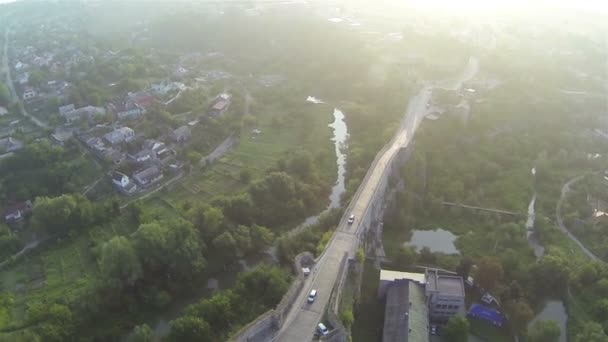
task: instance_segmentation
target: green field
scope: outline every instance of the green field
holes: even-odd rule
[[[239,175],[242,170],[248,170],[252,180],[258,179],[264,176],[270,168],[275,166],[280,159],[288,158],[293,151],[304,150],[309,151],[314,155],[321,153],[329,156],[333,151],[332,132],[328,125],[333,121],[332,107],[324,105],[305,104],[306,119],[310,120],[308,129],[306,134],[301,133],[302,128],[297,125],[285,120],[281,126],[273,125],[273,120],[277,115],[281,115],[278,109],[270,108],[262,114],[256,117],[258,122],[257,128],[261,130],[260,134],[255,135],[245,130],[232,150],[211,165],[204,168],[194,170],[187,176],[183,178],[165,198],[171,205],[178,207],[186,201],[209,201],[220,195],[228,195],[242,191],[246,188],[247,184],[241,181]],[[335,180],[335,158],[332,154],[330,158],[326,158],[321,165],[323,172],[320,176],[329,187]]]

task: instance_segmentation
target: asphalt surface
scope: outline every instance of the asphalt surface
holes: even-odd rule
[[[310,341],[313,337],[317,325],[322,318],[329,301],[332,289],[338,279],[340,264],[345,253],[352,252],[358,247],[357,233],[364,228],[360,223],[359,218],[364,218],[373,199],[375,193],[397,152],[402,148],[408,146],[421,122],[428,113],[427,104],[430,100],[433,88],[429,86],[424,86],[417,95],[410,99],[405,115],[405,119],[396,135],[371,166],[363,182],[340,223],[333,238],[306,280],[302,290],[285,319],[283,326],[273,341],[297,342],[302,341]],[[478,68],[477,59],[471,59],[467,67],[460,77],[454,80],[440,84],[439,87],[450,90],[458,89],[461,84],[474,76]],[[307,303],[307,295],[313,289],[317,289],[317,299],[311,304]],[[350,226],[345,218],[352,214],[356,216],[355,222]]]

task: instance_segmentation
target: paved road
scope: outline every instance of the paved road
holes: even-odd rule
[[[561,196],[557,204],[556,209],[556,219],[558,224],[558,228],[567,235],[568,238],[575,242],[588,257],[595,261],[603,261],[599,258],[589,250],[568,230],[563,221],[562,210],[563,203],[567,194],[570,190],[570,186],[575,183],[583,179],[584,175],[573,178],[564,184],[561,190]]]
[[[336,232],[305,283],[301,292],[286,317],[282,328],[273,341],[297,342],[302,341],[310,341],[313,336],[316,326],[322,318],[338,276],[341,261],[345,254],[354,252],[358,245],[358,234],[363,227],[357,219],[353,225],[348,225],[343,217],[337,228]],[[381,183],[393,159],[399,150],[409,144],[413,137],[416,130],[428,111],[426,105],[430,100],[433,87],[425,86],[419,93],[410,100],[405,115],[405,119],[395,137],[384,149],[371,166],[366,176],[346,211],[344,217],[354,214],[356,218],[365,218],[377,188]],[[459,88],[463,82],[473,77],[478,68],[477,59],[471,59],[467,67],[461,76],[454,81],[442,84],[443,88],[451,90]],[[311,305],[306,302],[307,295],[313,288],[318,290],[317,299]]]
[[[21,104],[20,109],[21,114],[25,117],[29,119],[36,125],[41,128],[46,129],[50,128],[49,125],[41,121],[37,118],[28,113],[22,105],[21,101],[17,95],[10,74],[10,68],[8,64],[8,53],[9,31],[9,26],[5,30],[5,39],[3,55],[3,67],[5,71],[6,79],[6,83],[13,98],[13,101],[17,102]]]

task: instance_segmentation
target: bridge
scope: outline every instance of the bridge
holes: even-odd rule
[[[266,314],[233,339],[237,341],[283,341],[288,342],[311,341],[317,325],[324,316],[334,290],[340,292],[344,277],[346,260],[353,257],[366,231],[371,227],[373,220],[379,216],[388,184],[388,180],[398,153],[408,146],[421,122],[428,113],[427,104],[431,97],[433,87],[425,86],[409,101],[405,116],[394,138],[377,154],[359,188],[353,197],[336,229],[336,232],[323,253],[317,258],[317,262],[308,277],[299,276],[274,312]],[[474,76],[478,69],[477,59],[471,58],[464,72],[456,80],[445,82],[441,87],[448,90],[460,89],[461,84]],[[307,301],[307,295],[313,289],[317,290],[316,300],[311,305]],[[268,337],[268,329],[275,329],[272,339]],[[348,224],[349,215],[355,215],[354,223]]]

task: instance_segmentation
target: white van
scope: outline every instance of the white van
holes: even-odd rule
[[[327,328],[323,323],[319,323],[317,327],[318,332],[322,335],[327,335],[329,332]]]
[[[309,293],[308,300],[307,298],[308,303],[313,303],[315,300],[317,295],[317,291],[318,290],[314,289]]]

